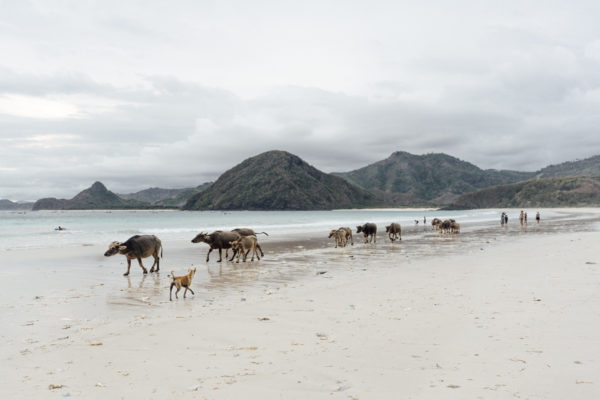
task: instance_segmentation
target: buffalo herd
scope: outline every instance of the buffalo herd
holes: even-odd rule
[[[192,239],[191,243],[205,243],[210,246],[205,258],[208,263],[210,254],[213,250],[218,249],[219,255],[217,262],[222,262],[222,250],[225,249],[225,258],[231,261],[237,256],[236,262],[239,263],[241,257],[245,263],[249,253],[252,252],[251,262],[255,257],[259,260],[264,254],[257,238],[258,234],[269,235],[265,232],[257,232],[248,228],[240,228],[230,231],[224,231],[218,230],[211,233],[199,233]],[[151,235],[136,235],[123,242],[112,242],[104,255],[107,257],[119,254],[125,255],[127,262],[127,270],[125,276],[130,274],[131,260],[136,259],[144,274],[149,273],[142,263],[142,258],[153,257],[154,262],[149,272],[159,271],[162,254],[162,244],[158,237]],[[348,243],[353,244],[352,230],[348,227],[341,227],[330,231],[329,237],[334,239],[335,247],[345,247]],[[454,234],[460,232],[460,224],[453,219],[441,220],[435,217],[431,223],[433,228],[442,233]],[[364,243],[376,243],[377,224],[368,222],[356,227],[356,234],[363,233]],[[399,223],[392,223],[385,227],[388,238],[392,242],[401,240],[401,227]],[[232,249],[232,257],[228,258],[228,250]]]

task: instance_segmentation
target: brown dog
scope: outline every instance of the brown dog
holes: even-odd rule
[[[175,285],[177,287],[176,294],[176,298],[178,298],[178,292],[180,291],[181,287],[185,287],[184,295],[184,299],[188,290],[194,294],[193,290],[189,286],[191,285],[194,274],[195,274],[196,268],[190,268],[187,275],[179,276],[175,276],[173,271],[171,271],[172,281],[170,287],[170,301],[172,301],[172,290]]]

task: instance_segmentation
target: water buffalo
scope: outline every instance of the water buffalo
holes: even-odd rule
[[[251,235],[247,236],[240,236],[237,240],[230,242],[231,246],[234,250],[234,255],[237,254],[237,263],[239,263],[240,257],[243,254],[243,262],[246,262],[247,256],[250,251],[252,251],[252,256],[251,261],[254,261],[254,257],[256,254],[257,259],[260,260],[257,250],[258,244],[257,239],[255,235]]]
[[[249,228],[237,228],[232,230],[232,232],[236,232],[240,234],[242,236],[255,236],[258,234],[263,234],[269,237],[268,233],[264,232],[260,232],[256,233],[253,229]],[[261,257],[264,257],[264,254],[259,244],[257,242],[257,247],[261,254]],[[230,260],[233,260],[235,253],[234,254]]]
[[[438,218],[434,218],[431,223],[432,227],[432,229],[440,229],[440,225],[441,225],[443,221],[442,220]]]
[[[353,244],[352,230],[348,227],[341,227],[338,229],[341,229],[345,231],[345,239],[347,244],[348,240],[349,238],[352,246]]]
[[[237,239],[242,236],[237,232],[233,232],[215,231],[211,234],[199,233],[193,240],[192,238],[192,243],[199,243],[203,242],[208,244],[210,247],[206,257],[206,262],[208,262],[210,253],[215,249],[219,249],[219,260],[216,262],[222,262],[222,249],[227,249],[231,248],[231,243]]]
[[[449,221],[451,220],[445,220],[439,224],[438,229],[443,233],[449,232],[451,222]]]
[[[453,219],[449,219],[445,220],[439,224],[439,229],[440,229],[442,233],[458,233],[460,230],[460,225]]]
[[[376,242],[376,238],[377,228],[376,224],[372,223],[365,223],[365,224],[361,226],[357,226],[357,233],[363,233],[365,239],[365,243],[369,243],[369,235],[372,242]]]
[[[400,224],[396,223],[392,223],[388,226],[386,226],[386,233],[388,233],[388,237],[392,242],[396,240],[396,239],[401,240],[401,228]]]
[[[458,222],[454,221],[452,221],[450,227],[450,231],[453,233],[460,233],[460,224]]]
[[[346,232],[343,228],[336,229],[334,229],[330,231],[328,238],[332,238],[333,236],[335,243],[335,248],[340,247],[345,247],[347,242],[346,239]]]
[[[155,235],[136,235],[133,236],[123,243],[114,241],[110,244],[108,250],[103,254],[107,257],[117,254],[122,254],[126,256],[127,262],[127,272],[123,275],[126,276],[130,274],[131,259],[137,259],[139,264],[142,269],[144,274],[148,272],[142,263],[141,259],[146,257],[153,256],[154,262],[150,270],[151,273],[154,272],[154,267],[156,264],[156,272],[159,272],[159,250],[162,258],[162,243]]]

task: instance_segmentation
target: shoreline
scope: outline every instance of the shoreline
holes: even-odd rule
[[[598,397],[600,364],[599,313],[600,262],[597,252],[599,210],[590,210],[594,217],[571,210],[566,216],[523,231],[516,222],[503,231],[499,226],[472,227],[457,236],[439,236],[416,229],[396,244],[378,239],[377,245],[366,245],[355,239],[355,246],[335,249],[325,237],[304,243],[292,234],[290,241],[264,241],[265,259],[254,263],[217,263],[214,250],[209,263],[204,262],[207,246],[193,247],[183,242],[170,244],[160,274],[142,275],[134,262],[129,279],[123,277],[124,257],[103,258],[100,247],[5,252],[14,267],[1,270],[6,287],[0,298],[3,342],[1,371],[8,383],[0,388],[4,398],[82,397],[94,399],[120,397],[129,399],[277,397],[294,398],[503,398],[512,397],[553,399]],[[196,294],[170,302],[168,296],[170,268],[178,275],[193,264],[199,269],[192,286]],[[49,385],[64,385],[50,391]]]

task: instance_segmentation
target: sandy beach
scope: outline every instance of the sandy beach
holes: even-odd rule
[[[522,227],[515,221],[503,230],[499,225],[466,227],[460,235],[440,235],[420,227],[407,227],[401,243],[391,243],[380,233],[377,244],[365,244],[356,236],[354,245],[336,249],[326,238],[261,238],[266,255],[259,263],[215,263],[219,253],[212,252],[210,263],[203,262],[208,248],[170,242],[160,273],[143,276],[134,262],[129,278],[123,277],[124,257],[103,258],[104,248],[96,245],[40,250],[5,251],[2,272],[3,292],[0,298],[2,383],[0,397],[7,399],[75,398],[96,399],[235,399],[239,398],[292,399],[589,399],[600,398],[600,258],[597,251],[600,238],[600,209],[570,210],[569,217]],[[169,270],[175,269],[177,276],[193,265],[199,269],[192,287],[197,294],[169,302]]]

